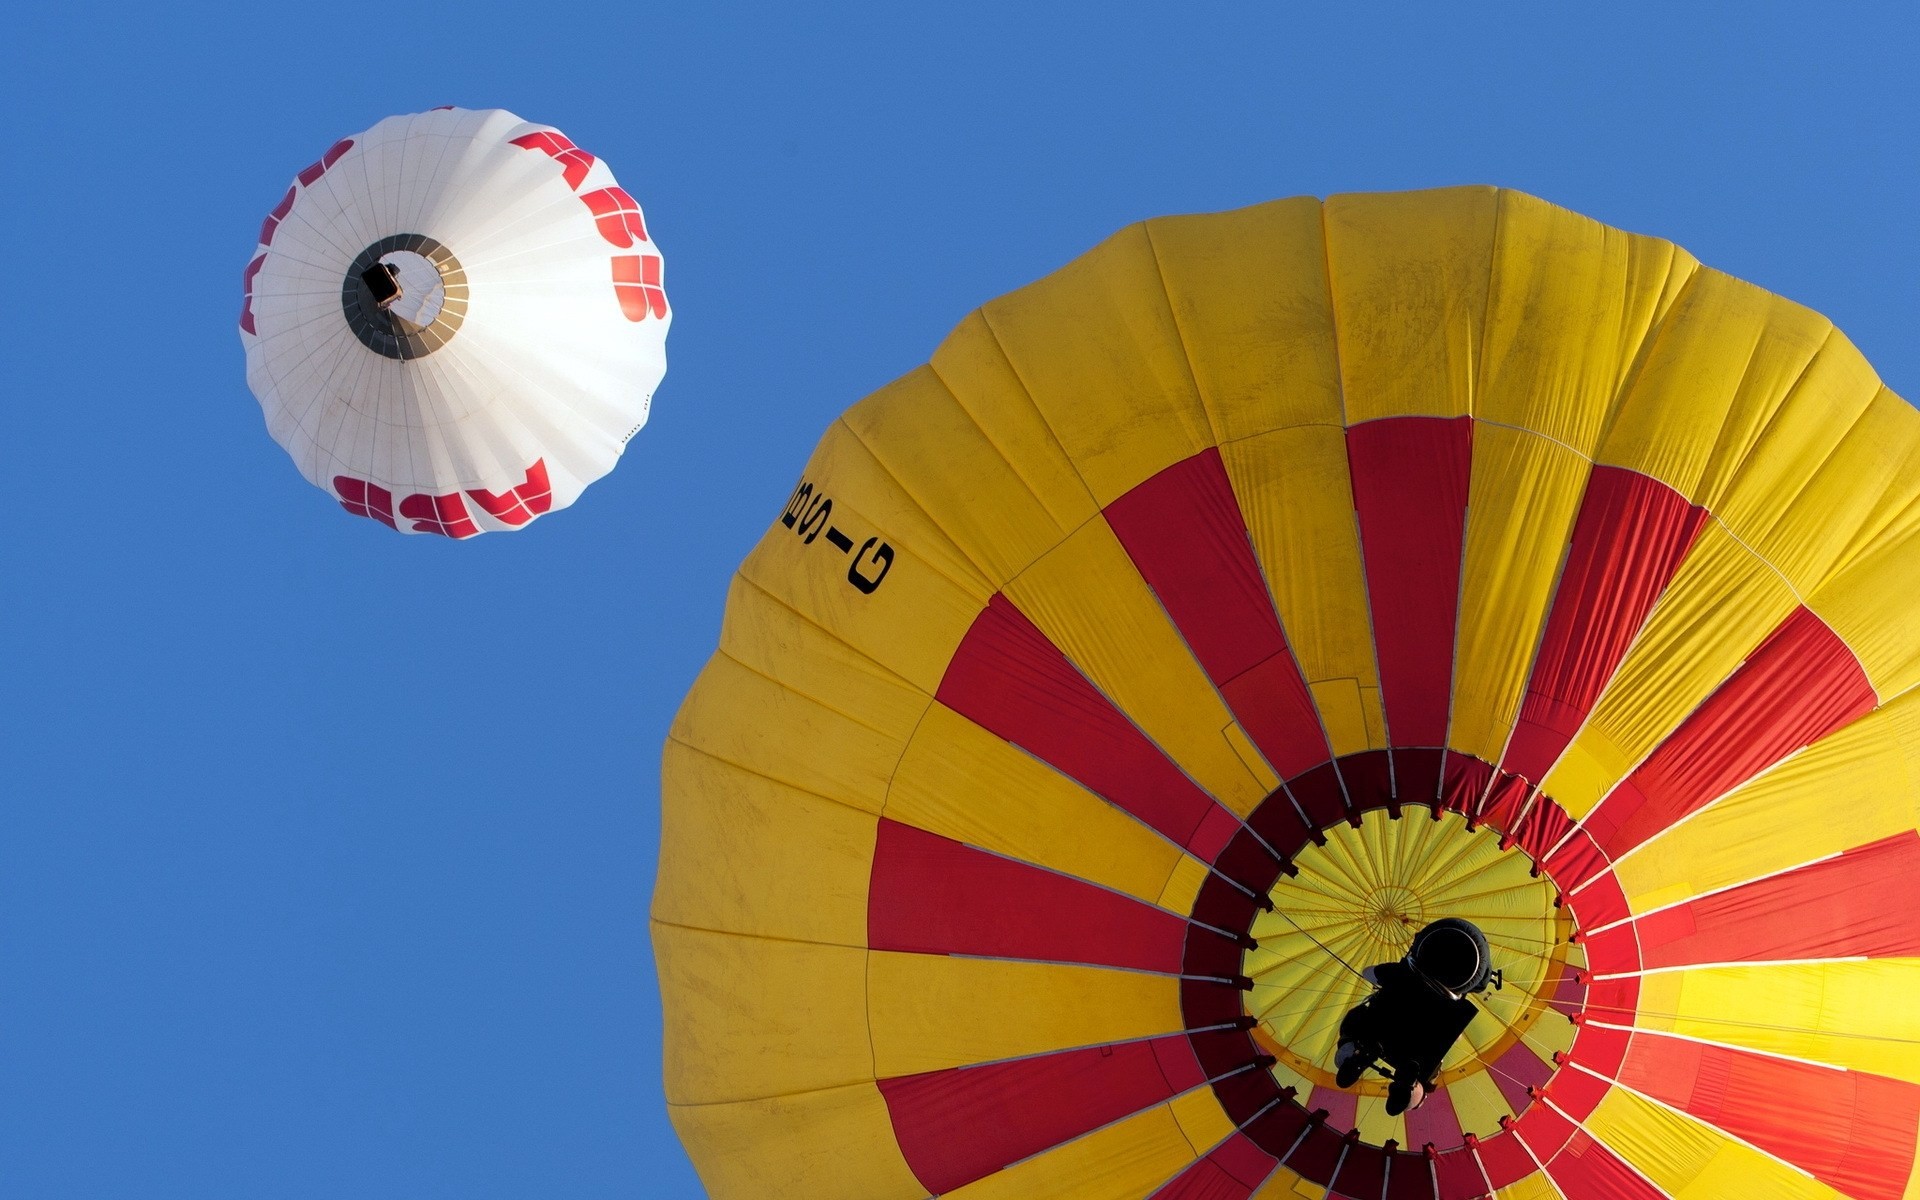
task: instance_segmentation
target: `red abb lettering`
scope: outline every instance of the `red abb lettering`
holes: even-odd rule
[[[392,528],[396,528],[392,498],[390,491],[374,484],[348,476],[334,476],[333,484],[342,506],[351,514],[377,520]]]
[[[524,482],[504,493],[496,494],[484,490],[470,489],[466,494],[491,516],[511,526],[519,526],[551,509],[552,497],[547,468],[542,457],[527,469]]]
[[[614,256],[611,261],[614,287],[624,313],[629,321],[642,321],[650,315],[656,318],[664,318],[669,310],[662,282],[662,261],[658,255]]]
[[[545,153],[561,164],[565,178],[570,188],[577,190],[596,160],[593,155],[577,147],[565,135],[555,131],[542,131],[512,139],[511,144]]]
[[[581,199],[593,213],[600,233],[610,243],[623,248],[631,247],[635,241],[649,241],[640,208],[636,200],[621,187],[615,186],[582,194]]]
[[[472,521],[458,492],[437,496],[416,493],[408,496],[400,503],[400,515],[413,521],[412,528],[415,532],[431,533],[458,539],[477,535],[479,531]]]

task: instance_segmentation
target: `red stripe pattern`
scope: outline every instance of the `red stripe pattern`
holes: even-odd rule
[[[1193,782],[1070,663],[1030,621],[1002,595],[996,594],[972,625],[953,656],[936,694],[939,701],[992,733],[1024,749],[1210,862],[1241,823]]]
[[[1312,698],[1288,647],[1217,448],[1211,448],[1159,473],[1107,506],[1107,522],[1256,746],[1283,778],[1304,771],[1328,758],[1328,748]]]
[[[1663,1036],[1635,1036],[1618,1077],[1621,1083],[1708,1123],[1798,1167],[1846,1195],[1861,1200],[1901,1200],[1916,1157],[1914,1131],[1920,1124],[1920,1086],[1874,1075],[1839,1070]]]
[[[889,819],[879,821],[870,885],[868,945],[874,949],[937,954],[959,954],[1100,965],[1178,974],[1187,923],[1166,910],[1079,880],[991,854]]]
[[[1441,746],[1446,740],[1466,507],[1471,469],[1472,418],[1400,417],[1367,422],[1347,429],[1349,459],[1389,733],[1395,746]]]
[[[1590,477],[1515,730],[1501,762],[1502,769],[1536,783],[1543,779],[1584,721],[1622,661],[1649,613],[1680,567],[1708,515],[1667,486],[1647,476],[1615,467],[1597,466]]]
[[[1600,847],[1615,859],[1772,765],[1871,711],[1878,701],[1871,683],[1846,644],[1809,610],[1802,606],[1787,618],[1719,689],[1589,814],[1584,824]]]
[[[950,1192],[1028,1157],[1171,1098],[1201,1081],[1184,1036],[1176,1035],[1150,1041],[1090,1047],[1012,1061],[880,1080],[877,1084],[888,1107],[898,1146],[918,1181],[934,1195]]]

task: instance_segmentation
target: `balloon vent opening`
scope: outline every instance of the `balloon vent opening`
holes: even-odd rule
[[[382,356],[403,361],[424,357],[448,343],[460,329],[468,308],[468,283],[463,267],[451,251],[434,239],[421,234],[399,234],[380,239],[363,249],[348,268],[342,283],[341,302],[343,316],[363,345]]]

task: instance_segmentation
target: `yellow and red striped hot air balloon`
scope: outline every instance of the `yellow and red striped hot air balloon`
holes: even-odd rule
[[[720,648],[685,702],[664,753],[664,843],[653,928],[666,1012],[666,1091],[676,1125],[714,1196],[798,1200],[1121,1200],[1848,1197],[1912,1200],[1920,1114],[1920,833],[1920,419],[1826,320],[1649,238],[1625,234],[1516,192],[1467,189],[1281,201],[1231,213],[1151,220],[967,318],[926,365],[851,408],[822,439],[789,503],[734,580]],[[1423,922],[1449,915],[1482,927],[1504,972],[1421,1108],[1389,1118],[1379,1084],[1333,1088],[1334,1028],[1367,987],[1347,969],[1398,957]]]

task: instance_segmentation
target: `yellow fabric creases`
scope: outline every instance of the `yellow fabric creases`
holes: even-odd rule
[[[1895,459],[1892,479],[1860,548],[1849,550],[1840,569],[1810,597],[1807,604],[1849,644],[1882,699],[1903,693],[1920,683],[1920,648],[1912,634],[1920,608],[1920,453],[1912,449],[1910,437],[1889,440],[1888,456]],[[1886,401],[1876,405],[1898,413],[1907,403],[1885,392]]]
[[[875,1086],[869,1083],[769,1099],[705,1105],[669,1105],[669,1117],[700,1170],[702,1181],[713,1200],[923,1200],[928,1194],[912,1174],[896,1145],[885,1102]]]
[[[1591,459],[1622,387],[1656,325],[1665,318],[1698,263],[1687,253],[1662,240],[1624,233],[1520,192],[1501,190],[1488,298],[1484,349],[1474,413],[1481,420],[1532,430]],[[1581,336],[1562,336],[1564,329],[1579,329]]]
[[[720,651],[736,662],[868,728],[903,741],[910,734],[931,700],[928,694],[737,574],[729,587],[728,618],[721,631]]]
[[[922,367],[853,406],[844,416],[844,422],[993,586],[998,588],[1058,542],[1071,527],[1059,524],[1041,499],[930,368]]]
[[[1816,314],[1717,271],[1698,270],[1655,333],[1602,440],[1598,461],[1647,474],[1711,509],[1722,496],[1733,475],[1830,332],[1831,325]]]
[[[1498,1200],[1563,1200],[1562,1194],[1545,1174],[1536,1173],[1526,1177],[1496,1193]]]
[[[1063,529],[1074,528],[1095,516],[1100,508],[1065,449],[1028,393],[982,313],[977,311],[965,317],[936,350],[928,364],[935,375],[1019,475],[1025,486],[1045,507],[1053,523]]]
[[[902,823],[1122,891],[1150,902],[1158,901],[1184,854],[1161,835],[1036,759],[935,702],[913,736],[894,773],[884,815]]]
[[[1583,1125],[1589,1134],[1676,1200],[1727,1200],[1734,1197],[1765,1197],[1769,1200],[1839,1200],[1839,1193],[1779,1161],[1731,1139],[1703,1123],[1617,1087],[1610,1091]]]
[[[866,1016],[866,951],[688,929],[655,921],[651,928],[662,993],[682,999],[664,1008],[664,1079],[669,1104],[706,1104],[770,1098],[848,1085],[876,1078]]]
[[[1191,855],[1183,855],[1177,864],[1158,900],[1161,905],[1183,916],[1191,913],[1200,889],[1211,873],[1207,865]]]
[[[1920,959],[1880,959],[1692,968],[1643,976],[1638,1026],[1920,1083],[1920,1006],[1913,1002],[1920,984]]]
[[[1390,1116],[1385,1112],[1385,1098],[1368,1092],[1359,1096],[1357,1100],[1355,1126],[1363,1140],[1375,1145],[1382,1145],[1390,1139],[1405,1149],[1419,1149],[1408,1145],[1408,1137],[1404,1115]]]
[[[776,512],[770,515],[771,527],[740,568],[742,577],[929,694],[934,692],[955,647],[995,588],[872,456],[844,422],[837,422],[822,440],[801,476],[808,506],[790,529]],[[877,544],[884,541],[895,554],[878,586],[868,594],[850,582],[849,573],[858,566],[877,574]],[[843,553],[827,535],[836,528],[853,547]]]
[[[902,741],[890,732],[871,728],[719,653],[709,661],[673,723],[668,737],[712,756],[808,792],[816,793],[875,814],[880,813]],[[669,788],[677,786],[673,776],[662,776]],[[740,719],[750,712],[754,720]]]
[[[1466,187],[1431,191],[1333,196],[1324,205],[1326,244],[1347,425],[1390,416],[1417,415],[1451,417],[1471,414],[1481,352],[1498,198],[1494,188]]]
[[[1184,1028],[1180,1013],[1177,977],[1081,966],[870,951],[868,988],[873,1048],[879,1076],[883,1078],[1177,1032]]]
[[[1385,746],[1378,674],[1343,430],[1336,425],[1299,426],[1224,445],[1221,456],[1290,646],[1312,690],[1335,755]]]
[[[663,767],[676,791],[690,800],[663,813],[660,872],[652,916],[663,922],[726,932],[864,947],[867,933],[867,898],[877,819],[869,814],[754,774],[671,741],[664,751]]]
[[[1332,318],[1319,201],[1306,197],[1268,203],[1228,213],[1155,219],[1146,224],[1199,391],[1223,444],[1274,430],[1307,424],[1339,425],[1341,421],[1339,368],[1331,338]]]
[[[1748,783],[1623,858],[1616,867],[1617,876],[1635,913],[1675,903],[1706,892],[1753,880],[1915,828],[1920,813],[1920,692],[1911,693],[1833,734]]]
[[[1235,1125],[1225,1112],[1211,1087],[1202,1086],[1182,1094],[1170,1102],[1170,1107],[1195,1156],[1203,1156],[1236,1131]]]
[[[1026,391],[1102,508],[1160,470],[1217,441],[1198,397],[1145,228],[1135,224],[1046,278],[990,303],[981,311]],[[1062,328],[1061,313],[1074,314],[1067,329]]]
[[[1235,720],[1109,526],[1102,520],[1083,525],[1004,589],[1009,599],[1164,752],[1217,800],[1244,816],[1268,794],[1221,730]]]
[[[1602,696],[1591,717],[1544,782],[1543,789],[1576,817],[1585,816],[1605,793],[1705,700],[1798,604],[1782,578],[1714,522],[1709,521]]]
[[[1149,1195],[1189,1165],[1196,1157],[1169,1105],[1161,1104],[1053,1148],[945,1195],[955,1200],[1136,1200]]]
[[[1455,652],[1449,745],[1488,762],[1498,762],[1518,714],[1565,551],[1588,479],[1590,462],[1558,442],[1513,429],[1483,424],[1476,425]]]

